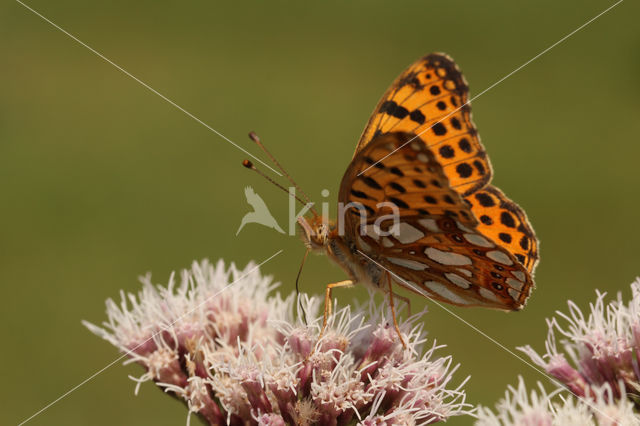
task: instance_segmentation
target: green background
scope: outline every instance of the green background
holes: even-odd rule
[[[9,0],[0,7],[2,55],[0,71],[0,279],[2,283],[0,389],[0,424],[16,424],[118,357],[116,349],[88,332],[79,322],[83,318],[99,324],[104,318],[104,299],[140,288],[135,277],[152,270],[156,282],[165,282],[170,272],[200,258],[262,261],[281,249],[285,251],[262,268],[283,283],[282,291],[289,294],[304,250],[299,240],[253,224],[234,236],[241,218],[249,209],[242,190],[252,184],[284,227],[287,219],[287,197],[239,165],[246,155],[20,5]],[[330,189],[332,203],[362,128],[379,97],[405,66],[428,52],[443,51],[454,57],[465,74],[474,96],[612,4],[608,1],[534,2],[487,1],[323,2],[194,2],[122,1],[100,2],[33,0],[26,3],[252,153],[265,159],[245,135],[254,129],[306,191],[318,200],[323,188]],[[509,314],[482,309],[451,309],[510,349],[527,343],[542,351],[546,319],[572,299],[583,307],[595,298],[595,288],[629,296],[629,285],[640,272],[639,183],[640,133],[640,33],[637,26],[638,4],[626,1],[473,102],[474,119],[495,168],[494,182],[526,210],[541,242],[541,261],[536,274],[537,288],[524,312]],[[148,383],[136,398],[128,374],[140,375],[139,367],[114,365],[30,422],[36,424],[185,424],[186,409]],[[493,405],[521,373],[530,385],[545,378],[429,301],[415,299],[414,310],[429,304],[424,326],[462,365],[456,378],[472,375],[467,388],[469,402]],[[303,274],[303,290],[319,294],[327,282],[344,279],[345,274],[323,257],[311,257]],[[335,292],[342,304],[367,296],[363,288]],[[451,420],[452,425],[471,424],[471,418]]]

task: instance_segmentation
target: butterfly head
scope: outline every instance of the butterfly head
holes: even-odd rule
[[[314,215],[312,218],[298,217],[297,221],[302,231],[301,234],[303,241],[308,248],[314,250],[321,250],[325,248],[329,241],[330,229],[331,229],[330,225],[326,219],[318,215]]]

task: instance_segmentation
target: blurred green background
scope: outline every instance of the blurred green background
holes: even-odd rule
[[[79,320],[103,321],[105,299],[140,287],[135,277],[152,270],[156,282],[165,282],[170,272],[201,258],[262,261],[281,249],[285,251],[262,269],[283,283],[282,291],[289,294],[304,250],[299,240],[253,224],[234,236],[242,216],[249,211],[242,189],[252,184],[284,227],[287,215],[287,197],[239,164],[247,156],[19,4],[9,1],[0,6],[2,57],[0,71],[0,152],[2,325],[1,399],[0,424],[17,424],[116,358],[118,351],[83,328]],[[536,2],[377,2],[191,2],[125,1],[97,2],[32,0],[26,3],[255,155],[265,158],[245,135],[254,129],[312,198],[330,188],[332,203],[361,131],[379,97],[405,66],[428,52],[443,51],[455,57],[475,95],[612,4],[608,1]],[[595,288],[629,296],[629,284],[640,272],[639,174],[640,142],[640,41],[638,4],[627,0],[472,103],[474,118],[495,169],[494,183],[525,208],[541,242],[541,261],[536,274],[537,288],[524,311],[512,314],[478,309],[451,309],[507,347],[529,344],[542,351],[546,319],[572,299],[583,307],[595,298]],[[140,375],[139,367],[116,364],[34,419],[28,424],[185,424],[186,409],[148,383],[136,398],[128,374]],[[414,310],[429,304],[431,311],[424,319],[430,337],[449,346],[441,354],[451,353],[460,364],[458,381],[471,374],[467,388],[469,402],[493,405],[521,373],[530,385],[545,378],[428,301],[414,299]],[[303,289],[318,294],[327,282],[344,279],[344,273],[325,258],[313,256],[304,269]],[[360,288],[335,292],[343,305],[367,293]],[[471,424],[469,417],[450,421],[454,425]]]

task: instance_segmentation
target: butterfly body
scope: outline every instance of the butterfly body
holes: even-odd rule
[[[375,263],[359,254],[355,241],[351,241],[340,236],[337,225],[333,222],[328,222],[326,218],[316,216],[309,220],[300,217],[299,222],[303,230],[302,238],[308,248],[315,251],[326,255],[343,269],[347,274],[353,283],[361,283],[377,290],[384,290],[382,279],[384,275],[382,270]]]
[[[340,185],[338,219],[332,224],[316,214],[311,218],[298,218],[308,248],[324,252],[347,272],[353,283],[359,282],[392,293],[391,282],[423,296],[460,306],[479,306],[505,310],[518,310],[523,307],[533,287],[532,275],[538,259],[538,242],[523,210],[491,184],[492,168],[471,118],[467,84],[453,60],[442,54],[431,54],[414,63],[397,79],[383,96],[366,127]]]

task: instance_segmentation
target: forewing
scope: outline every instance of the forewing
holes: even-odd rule
[[[389,132],[406,132],[418,135],[434,153],[436,159],[442,166],[452,188],[464,195],[469,194],[485,186],[491,179],[492,172],[489,160],[481,143],[471,116],[471,110],[468,100],[468,86],[463,76],[452,59],[445,54],[433,53],[415,62],[397,78],[381,99],[366,126],[355,151],[354,157],[377,136]]]
[[[340,227],[344,229],[344,239],[392,272],[399,284],[415,292],[438,300],[463,306],[482,306],[508,310],[521,309],[533,285],[529,271],[519,263],[511,252],[482,234],[469,202],[450,186],[448,178],[436,157],[420,138],[410,133],[393,132],[378,136],[358,153],[345,173],[340,190],[339,201],[348,208],[339,215]],[[392,218],[380,220],[393,212],[394,207],[398,210],[400,220],[395,227]]]

